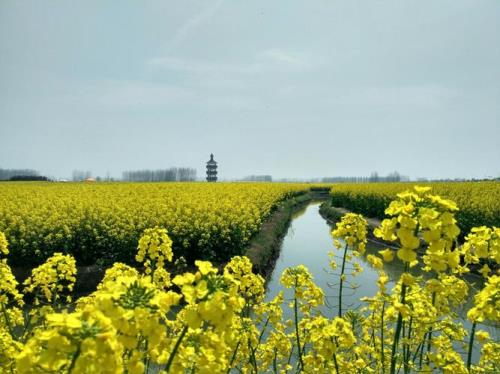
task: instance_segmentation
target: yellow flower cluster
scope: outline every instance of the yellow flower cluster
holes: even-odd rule
[[[146,229],[139,241],[138,250],[136,257],[136,262],[144,263],[145,269],[145,273],[152,276],[153,282],[157,285],[166,288],[171,287],[170,274],[164,269],[165,261],[171,262],[173,258],[172,241],[168,235],[166,229],[156,228],[151,229]]]
[[[489,277],[484,288],[475,295],[473,308],[470,309],[467,316],[471,321],[477,321],[481,322],[485,320],[496,321],[500,321],[500,276],[494,275]]]
[[[392,218],[382,220],[381,227],[374,229],[374,236],[390,242],[399,240],[400,248],[397,252],[398,257],[403,261],[413,266],[417,264],[417,251],[421,245],[421,238],[428,245],[423,258],[426,271],[444,272],[449,268],[455,271],[464,271],[460,265],[460,252],[455,246],[459,231],[454,214],[458,209],[455,203],[435,195],[430,194],[430,187],[423,187],[415,186],[413,191],[406,191],[397,195],[398,199],[391,202],[385,213]],[[389,257],[385,251],[382,255]]]
[[[32,312],[22,314],[22,297],[13,278],[6,260],[2,260],[3,267],[0,291],[0,372],[21,373],[226,373],[383,373],[494,373],[500,370],[500,345],[485,331],[475,329],[483,321],[500,322],[500,275],[486,274],[485,287],[477,293],[468,317],[473,324],[470,332],[458,321],[455,310],[466,302],[469,288],[459,274],[467,270],[468,262],[457,265],[448,258],[445,267],[424,277],[412,272],[413,255],[405,263],[405,270],[389,290],[390,279],[384,271],[382,259],[372,254],[371,261],[379,268],[378,291],[373,297],[364,299],[365,307],[358,311],[348,310],[332,318],[323,315],[324,295],[307,269],[302,265],[284,270],[280,280],[285,290],[269,301],[264,301],[264,279],[252,272],[252,265],[247,257],[234,256],[221,271],[207,261],[196,260],[194,271],[176,275],[172,280],[164,265],[173,260],[171,241],[165,229],[155,228],[144,232],[139,241],[137,259],[146,266],[142,272],[119,262],[109,269],[95,292],[66,306],[53,304],[75,281],[74,259],[68,255],[56,254],[34,271],[26,286],[27,291],[43,296],[43,301],[52,305],[34,306]],[[445,253],[454,252],[453,242],[457,236],[453,214],[457,210],[452,202],[430,194],[428,189],[417,189],[402,194],[388,209],[395,226],[384,223],[377,231],[381,236],[399,241],[411,251],[415,250],[414,240],[404,230],[410,230],[417,241],[425,243],[425,255],[435,253],[431,247],[442,240]],[[366,220],[350,214],[344,218],[334,231],[339,240],[345,240],[344,260],[347,248],[353,249],[366,242]],[[481,228],[469,236],[470,245],[461,250],[462,258],[489,258],[496,228],[491,229],[486,252],[481,243],[487,229]],[[473,346],[481,353],[479,359],[472,359]],[[432,268],[431,259],[423,261]]]
[[[3,307],[7,307],[14,304],[21,306],[23,305],[23,298],[17,289],[18,283],[13,274],[10,268],[4,259],[0,263],[0,303]]]
[[[172,246],[172,240],[168,237],[167,230],[158,228],[154,229],[147,229],[139,241],[138,252],[136,256],[136,261],[143,262],[146,267],[146,273],[150,274],[151,268],[155,269],[156,267],[161,268],[164,266],[165,259],[171,262],[173,257]],[[148,259],[144,258],[148,257]]]
[[[4,233],[2,232],[0,232],[0,255],[8,255],[9,252],[8,247],[8,243]]]
[[[332,232],[332,237],[342,239],[348,246],[362,254],[365,252],[366,245],[367,225],[367,221],[360,214],[348,213],[342,217],[341,221],[337,223],[336,227]],[[340,248],[342,245],[338,240],[334,242],[336,247]]]
[[[496,227],[491,228],[483,226],[472,229],[470,233],[465,237],[465,241],[461,253],[466,264],[478,264],[482,262],[484,263],[481,272],[486,278],[491,271],[491,270],[487,263],[500,264],[500,228]]]
[[[17,289],[18,283],[15,278],[10,268],[7,264],[7,259],[0,259],[0,304],[3,310],[7,308],[11,305],[14,304],[21,306],[23,305],[22,296]],[[5,255],[9,255],[8,244],[4,234],[0,231],[0,255]]]
[[[335,229],[330,233],[334,239],[335,248],[339,249],[344,246],[343,254],[341,258],[341,266],[339,275],[338,294],[338,317],[342,317],[342,300],[344,285],[347,279],[347,271],[346,264],[352,260],[352,256],[360,256],[365,253],[367,240],[367,221],[360,215],[352,213],[346,213],[336,225]],[[350,274],[354,276],[363,271],[358,261],[352,264],[353,270]],[[330,266],[333,271],[337,268],[337,264],[335,260],[336,254],[330,251]],[[378,259],[371,255],[367,256],[369,262],[378,268]],[[350,248],[352,252],[352,255],[348,252]],[[339,241],[342,240],[344,244]]]
[[[13,265],[20,266],[38,265],[52,255],[55,247],[64,253],[71,253],[81,265],[93,264],[97,261],[106,265],[118,262],[133,263],[137,242],[146,228],[161,227],[167,229],[175,254],[193,261],[199,258],[227,261],[233,255],[237,255],[248,241],[260,228],[262,222],[282,200],[308,190],[311,185],[281,183],[112,183],[88,184],[76,183],[54,184],[40,183],[1,183],[0,188],[0,228],[9,240]]]
[[[33,270],[31,277],[25,280],[24,285],[25,287],[24,292],[33,294],[36,306],[42,301],[48,304],[53,304],[60,301],[61,296],[64,292],[69,293],[73,291],[75,280],[76,282],[76,260],[71,256],[60,253],[56,253],[43,264]]]

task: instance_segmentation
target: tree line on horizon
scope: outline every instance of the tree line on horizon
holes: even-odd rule
[[[366,183],[389,182],[410,182],[410,178],[396,171],[385,176],[381,176],[376,172],[371,173],[370,176],[342,176],[311,178],[283,178],[275,179],[270,175],[250,175],[240,179],[230,179],[227,181],[270,182],[300,182],[323,183]],[[197,169],[184,167],[179,168],[175,167],[165,169],[158,169],[152,170],[148,169],[128,171],[123,171],[121,180],[126,181],[138,182],[185,181],[197,181]],[[66,180],[43,176],[37,170],[31,169],[8,169],[0,168],[0,181],[49,181]],[[71,180],[76,182],[91,179],[98,181],[119,181],[120,179],[112,178],[108,172],[105,177],[96,176],[94,179],[91,171],[73,170]],[[445,182],[458,181],[487,181],[489,180],[500,181],[500,177],[494,178],[488,177],[486,178],[442,178],[438,179],[418,178],[413,181],[419,182],[434,182],[441,181]]]
[[[326,183],[366,183],[389,182],[401,182],[410,181],[410,177],[402,175],[396,171],[385,176],[380,176],[377,172],[373,172],[370,176],[356,177],[344,177],[340,176],[334,177],[325,177],[321,179],[321,182]]]
[[[4,169],[0,168],[0,180],[4,181],[11,180],[47,180],[47,177],[40,176],[39,172],[33,169]]]
[[[250,175],[241,179],[241,181],[260,182],[272,182],[273,180],[272,176],[270,175]]]
[[[132,171],[124,171],[122,174],[122,181],[145,182],[155,182],[170,181],[175,182],[196,181],[196,169],[192,168],[182,167],[179,168],[175,167],[170,167],[172,168],[164,169],[150,170],[148,169]]]

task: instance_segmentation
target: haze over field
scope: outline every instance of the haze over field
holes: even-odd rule
[[[56,177],[69,177],[73,169],[92,170],[94,174],[120,176],[123,170],[180,166],[197,168],[200,177],[211,152],[215,154],[221,178],[236,178],[252,174],[269,174],[276,178],[320,176],[386,174],[395,170],[414,178],[477,177],[500,176],[500,1],[472,0],[424,1],[240,1],[218,0],[133,2],[129,1],[26,1],[4,0],[0,2],[0,168],[32,168]]]

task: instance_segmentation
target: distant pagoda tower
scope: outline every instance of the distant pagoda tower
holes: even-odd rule
[[[213,154],[210,155],[210,159],[207,163],[207,167],[206,165],[207,170],[206,174],[207,174],[206,180],[209,182],[216,182],[217,180],[217,163],[214,159],[214,158]]]

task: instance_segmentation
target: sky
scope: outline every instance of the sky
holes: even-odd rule
[[[123,170],[194,167],[203,178],[210,153],[214,153],[222,180],[257,174],[269,174],[276,178],[304,178],[328,176],[364,176],[376,171],[382,176],[396,170],[413,178],[500,177],[500,0],[381,1],[289,0],[76,1],[2,0],[0,4],[0,168],[34,168],[47,175],[59,178],[70,177],[73,169],[90,170],[96,175],[120,177]]]

